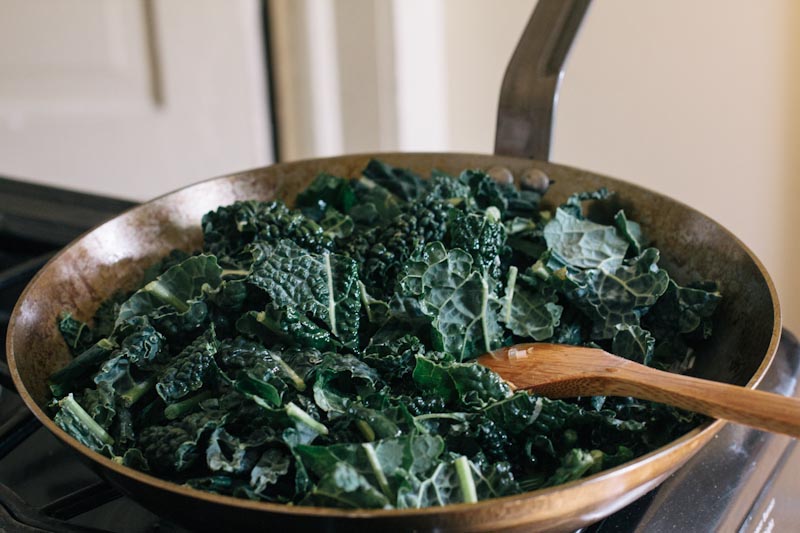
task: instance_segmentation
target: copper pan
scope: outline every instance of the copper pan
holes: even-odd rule
[[[202,240],[199,223],[204,212],[239,199],[283,199],[289,202],[321,171],[349,177],[357,176],[372,156],[426,175],[434,168],[453,173],[465,168],[508,167],[516,177],[533,168],[543,171],[555,182],[546,197],[549,204],[558,204],[571,193],[605,186],[617,193],[614,208],[623,207],[632,219],[640,221],[655,245],[662,251],[662,263],[680,283],[698,279],[718,279],[724,297],[717,318],[715,337],[697,354],[696,374],[709,379],[754,387],[767,369],[779,342],[780,320],[778,301],[771,279],[755,256],[733,235],[711,219],[681,203],[632,184],[569,167],[517,158],[464,154],[367,154],[287,163],[218,178],[193,185],[134,208],[82,236],[53,258],[29,283],[12,313],[7,340],[7,355],[12,377],[23,400],[47,429],[82,456],[111,483],[158,514],[197,528],[220,531],[248,527],[346,531],[359,530],[544,531],[573,529],[605,517],[649,491],[682,465],[723,427],[721,421],[707,423],[662,448],[619,467],[565,485],[489,501],[418,510],[357,511],[289,506],[249,501],[194,490],[122,466],[86,448],[56,426],[45,412],[49,397],[46,378],[69,361],[71,357],[54,324],[64,308],[83,320],[91,318],[98,305],[118,288],[133,288],[147,266],[177,247],[188,251],[200,248]]]

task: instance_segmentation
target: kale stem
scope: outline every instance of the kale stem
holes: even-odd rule
[[[164,414],[167,419],[173,420],[187,413],[201,402],[213,396],[212,391],[204,391],[190,398],[167,406],[164,410]]]
[[[484,351],[487,353],[492,351],[492,347],[490,343],[491,336],[489,332],[489,326],[488,321],[489,319],[488,308],[489,288],[485,278],[482,275],[480,278],[482,290],[481,297],[481,320],[484,342]]]
[[[370,443],[363,443],[362,445],[373,472],[383,493],[389,501],[393,501],[394,499],[389,486],[388,481],[383,471],[376,453],[372,444]]]
[[[64,395],[71,389],[73,390],[77,388],[77,381],[85,375],[95,371],[99,367],[101,363],[108,359],[112,351],[116,348],[116,344],[108,338],[102,338],[75,358],[66,366],[55,373],[48,379],[49,386],[54,396],[59,397]]]
[[[464,456],[460,456],[453,462],[457,473],[464,503],[474,503],[478,502],[476,489],[472,475],[470,463],[468,459]]]
[[[512,304],[517,276],[518,272],[518,268],[515,266],[510,266],[508,274],[508,279],[506,287],[506,302],[504,318],[505,323],[508,324],[511,319]]]
[[[328,289],[328,316],[331,327],[331,332],[334,336],[338,337],[336,313],[335,300],[335,292],[333,282],[333,274],[330,259],[330,253],[324,253],[324,258],[326,277],[326,281]]]
[[[75,399],[72,392],[58,402],[59,407],[71,413],[89,432],[93,434],[101,441],[109,445],[113,445],[114,441],[113,437],[89,415]]]
[[[456,420],[459,421],[463,421],[464,417],[463,413],[427,413],[429,414],[420,415],[413,417],[415,421],[422,421],[432,419],[437,419],[439,418]]]
[[[129,407],[135,403],[155,385],[156,380],[156,376],[151,376],[139,384],[138,383],[120,395],[126,408]]]
[[[278,355],[271,353],[272,358],[276,361],[281,368],[288,376],[291,380],[293,385],[298,391],[302,392],[306,389],[306,385],[302,378],[286,363]]]
[[[185,313],[191,308],[186,302],[176,296],[169,288],[165,286],[157,279],[144,286],[143,290],[150,293],[164,303],[172,306],[180,313]]]
[[[373,429],[371,427],[366,421],[360,419],[355,422],[356,426],[362,434],[367,441],[370,442],[374,441],[376,436]]]
[[[373,322],[373,318],[370,307],[369,303],[369,299],[370,299],[365,286],[363,282],[359,280],[358,283],[359,287],[359,291],[363,309],[366,311],[368,320],[370,323]]]
[[[286,412],[289,417],[296,421],[306,425],[318,433],[326,436],[329,432],[326,426],[312,417],[305,411],[292,402],[289,402],[286,407]]]
[[[247,276],[250,272],[249,270],[237,269],[223,269],[221,273],[221,277],[234,276]]]

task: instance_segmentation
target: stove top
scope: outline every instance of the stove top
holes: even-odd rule
[[[28,280],[57,250],[88,229],[133,205],[129,202],[0,178],[0,393],[0,531],[39,532],[182,532],[186,530],[158,517],[125,496],[97,476],[33,418],[14,391],[5,362],[5,334],[12,307]],[[729,424],[704,448],[687,465],[654,490],[616,514],[585,529],[581,533],[692,531],[738,531],[746,533],[793,530],[800,521],[800,507],[795,504],[800,491],[800,450],[793,439]],[[776,358],[759,389],[800,396],[796,387],[800,366],[800,344],[792,333],[784,331]]]

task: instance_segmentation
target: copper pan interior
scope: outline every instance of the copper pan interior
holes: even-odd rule
[[[720,381],[754,387],[765,372],[777,347],[780,331],[780,313],[774,286],[760,262],[736,237],[712,220],[685,205],[632,184],[569,167],[521,159],[472,154],[368,154],[286,163],[205,181],[164,196],[129,211],[82,236],[53,258],[28,285],[12,314],[7,343],[9,366],[16,385],[29,407],[46,426],[69,445],[81,447],[55,426],[45,413],[50,398],[46,378],[71,358],[54,324],[63,309],[83,320],[89,319],[100,303],[119,288],[130,289],[137,285],[145,268],[175,248],[192,251],[201,247],[200,219],[207,211],[239,199],[284,199],[289,203],[320,171],[355,178],[372,157],[428,175],[433,168],[454,174],[465,168],[487,168],[501,164],[518,176],[532,166],[542,169],[554,182],[546,197],[547,205],[557,205],[571,193],[605,186],[617,193],[610,204],[593,206],[592,216],[605,218],[622,206],[630,219],[640,222],[651,242],[663,252],[661,262],[679,283],[705,279],[718,280],[724,297],[716,319],[716,335],[699,350],[693,374]],[[594,497],[607,515],[616,508],[608,499],[620,499],[623,493],[639,493],[682,463],[721,426],[714,423],[710,429],[699,431],[641,459],[570,485],[503,499],[513,502],[567,491],[584,483],[601,483]],[[150,487],[253,510],[263,509],[277,512],[280,506],[201,493],[122,467],[85,449],[78,450],[112,472],[115,478],[148,483]],[[373,511],[399,516],[451,515],[451,511]],[[574,513],[576,504],[569,504],[569,498],[560,498],[564,511]],[[348,516],[354,513],[325,509],[326,516]],[[514,512],[529,517],[536,505]],[[303,514],[303,507],[281,512]],[[650,466],[634,475],[638,465]],[[490,503],[471,506],[477,511]],[[568,524],[583,523],[573,518]],[[373,516],[362,511],[357,516]]]

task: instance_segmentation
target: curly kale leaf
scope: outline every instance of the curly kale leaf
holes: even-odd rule
[[[643,237],[641,228],[638,223],[628,220],[623,210],[620,210],[615,216],[614,220],[617,228],[622,237],[629,243],[628,255],[632,256],[636,256],[640,254],[642,250],[642,245]]]
[[[329,236],[335,239],[343,239],[349,237],[355,229],[355,225],[351,217],[343,214],[333,208],[329,208],[324,213],[319,222],[323,229],[325,235]]]
[[[330,332],[319,326],[305,315],[299,312],[294,306],[280,307],[273,303],[266,306],[264,311],[249,311],[243,314],[236,322],[236,330],[240,333],[247,336],[260,339],[265,343],[271,343],[278,339],[289,345],[326,350],[334,349],[339,343],[332,337]]]
[[[260,450],[268,441],[277,441],[276,436],[266,433],[261,433],[258,439],[241,438],[230,434],[226,428],[219,426],[210,434],[206,454],[206,462],[211,472],[224,472],[234,474],[243,474],[251,471],[255,466],[261,454]]]
[[[490,208],[483,214],[467,214],[455,210],[451,211],[451,216],[448,226],[451,248],[457,248],[467,251],[472,257],[475,264],[485,273],[494,278],[499,278],[502,272],[501,263],[504,257],[510,255],[510,251],[505,245],[507,237],[505,227],[500,221],[499,211],[495,208]]]
[[[419,199],[425,192],[427,188],[426,181],[411,171],[407,169],[396,168],[375,159],[371,159],[364,170],[363,175],[373,182],[383,187],[404,201],[413,201]]]
[[[584,219],[582,202],[594,200],[604,200],[610,197],[613,193],[606,188],[603,187],[595,191],[573,193],[559,208],[561,210],[575,218],[580,219]]]
[[[654,358],[660,368],[679,370],[690,351],[689,346],[694,339],[707,339],[712,333],[712,318],[722,298],[716,284],[711,282],[691,284],[683,288],[671,280],[665,292],[643,319],[646,328],[653,332],[653,336],[657,339]]]
[[[166,272],[137,291],[121,305],[116,320],[116,328],[124,327],[125,322],[143,315],[150,316],[157,325],[162,325],[165,333],[174,334],[180,331],[189,331],[199,328],[207,316],[207,308],[202,300],[208,290],[216,289],[220,285],[222,270],[217,263],[216,257],[208,255],[193,256],[170,268]]]
[[[248,245],[257,242],[273,245],[284,239],[290,240],[300,247],[318,254],[333,248],[333,240],[324,234],[323,228],[316,222],[299,211],[290,209],[281,202],[240,201],[228,206],[222,207],[205,215],[202,222],[204,238],[204,250],[218,257],[224,263],[240,267],[247,265],[251,257],[246,249]]]
[[[120,352],[124,357],[139,368],[146,369],[154,363],[159,362],[163,359],[167,350],[165,337],[151,325],[146,317],[137,317],[128,321],[125,329],[126,337],[121,341]]]
[[[253,248],[254,261],[248,281],[267,292],[276,304],[283,307],[293,306],[324,324],[329,331],[346,346],[354,350],[357,345],[360,314],[360,301],[357,266],[350,258],[331,253],[315,254],[307,251],[290,241],[283,240],[274,246],[259,245]]]
[[[415,296],[419,298],[422,312],[431,319],[435,333],[434,346],[452,355],[460,361],[473,358],[497,348],[502,342],[502,328],[499,323],[501,304],[491,290],[494,281],[474,269],[472,256],[462,250],[454,249],[448,252],[440,242],[435,242],[418,251],[404,267],[399,282],[400,296]]]
[[[295,201],[295,205],[300,208],[309,209],[319,214],[325,213],[329,208],[347,214],[356,202],[356,196],[350,184],[349,180],[321,172],[306,189],[298,194]]]
[[[318,407],[327,412],[329,417],[343,414],[356,396],[364,396],[375,390],[380,381],[380,377],[376,371],[354,356],[346,354],[327,354],[320,365],[315,370],[315,382],[313,388],[313,396]]]
[[[414,381],[420,389],[436,395],[444,399],[452,405],[473,410],[484,407],[491,403],[508,397],[511,393],[508,386],[499,375],[476,363],[459,363],[451,361],[442,361],[438,362],[428,357],[417,355],[415,367],[412,374]]]
[[[100,365],[108,359],[117,347],[115,342],[107,338],[102,338],[83,352],[64,367],[53,374],[48,379],[48,385],[54,397],[60,398],[66,395],[71,391],[78,390],[85,384],[88,377],[98,369]]]
[[[204,412],[198,412],[164,426],[150,426],[143,429],[139,438],[139,446],[145,459],[154,472],[173,473],[185,471],[195,464],[201,453],[200,443],[208,433],[221,425],[224,420],[224,416],[218,416]]]
[[[55,423],[82,444],[98,452],[108,456],[112,455],[111,447],[114,443],[113,437],[99,424],[93,419],[75,399],[72,393],[70,393],[57,403],[59,409],[54,418]]]
[[[557,302],[558,298],[554,289],[543,283],[539,282],[532,276],[522,276],[518,281],[518,272],[517,267],[510,267],[505,289],[501,319],[512,333],[519,337],[542,341],[553,337],[556,328],[559,324],[563,309]]]
[[[223,340],[219,348],[218,359],[221,367],[231,375],[248,374],[261,381],[270,383],[282,394],[289,385],[300,392],[306,390],[306,383],[313,371],[322,362],[322,355],[318,350],[311,348],[294,348],[280,349],[276,347],[269,349],[258,343],[239,337],[233,340]]]
[[[424,355],[426,350],[424,344],[415,336],[408,334],[397,339],[371,344],[365,348],[361,358],[367,364],[377,370],[383,381],[400,383],[404,382],[411,373],[415,365],[415,355]]]
[[[352,186],[357,198],[357,202],[348,213],[355,223],[363,228],[384,223],[398,215],[405,202],[385,188],[368,179],[360,179],[353,182]]]
[[[171,361],[167,365],[160,375],[156,388],[159,395],[167,403],[175,402],[192,392],[197,391],[218,378],[219,372],[214,356],[217,351],[218,344],[212,328],[205,334],[199,337],[184,349]]]
[[[623,259],[629,246],[628,241],[618,235],[616,228],[599,224],[575,216],[561,208],[557,208],[555,217],[544,227],[544,237],[548,247],[569,265],[577,268],[586,269],[599,268],[604,262],[613,262]]]
[[[631,360],[641,363],[645,365],[649,365],[654,352],[655,340],[650,332],[636,325],[617,325],[616,330],[612,342],[612,353]]]
[[[659,253],[655,248],[648,248],[639,256],[628,261],[606,261],[597,268],[574,272],[564,268],[556,271],[555,276],[563,279],[567,288],[565,292],[567,298],[593,321],[591,339],[612,339],[618,325],[639,325],[640,318],[666,291],[669,281],[668,273],[658,267]]]
[[[448,213],[452,210],[452,206],[444,200],[433,198],[407,204],[400,213],[385,224],[368,230],[342,248],[342,252],[358,262],[360,278],[369,293],[375,295],[380,299],[391,295],[395,282],[404,262],[410,258],[414,251],[427,243],[438,241],[444,238],[447,230]]]
[[[91,329],[86,323],[76,319],[68,312],[63,312],[60,316],[58,323],[58,328],[71,352],[74,355],[80,354],[87,349],[93,344],[93,335]]]

